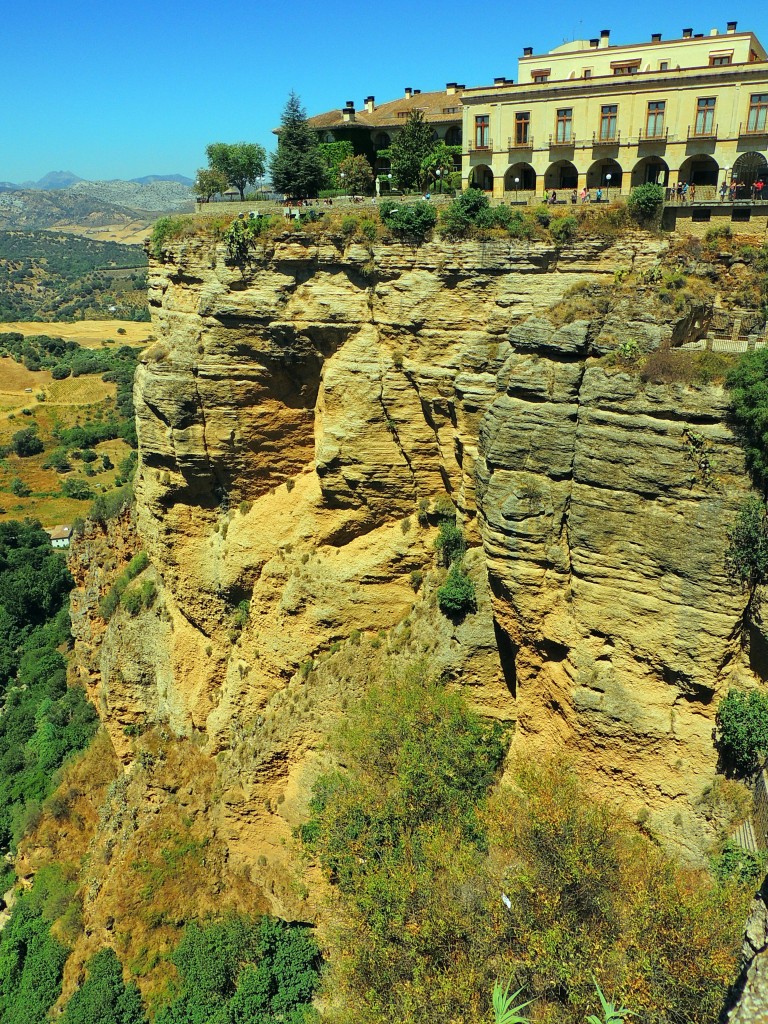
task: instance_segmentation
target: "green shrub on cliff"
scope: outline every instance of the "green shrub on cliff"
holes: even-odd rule
[[[665,194],[662,186],[654,183],[647,183],[634,187],[627,201],[627,208],[632,216],[641,224],[647,224],[655,220],[661,210]]]
[[[768,487],[768,347],[745,354],[726,378],[726,387],[730,390],[732,418],[738,435],[746,452],[747,464],[757,485],[765,492]]]
[[[87,977],[81,988],[73,994],[60,1018],[61,1024],[146,1024],[140,995],[135,983],[125,984],[121,965],[114,950],[108,947],[99,951],[87,964]]]
[[[747,693],[732,688],[719,705],[716,718],[718,745],[725,761],[739,774],[749,774],[762,764],[768,755],[768,695],[758,690],[752,690]]]
[[[460,563],[454,563],[451,567],[445,582],[437,591],[437,599],[440,610],[449,617],[460,617],[477,610],[475,585]]]
[[[726,568],[731,579],[750,589],[768,582],[768,511],[764,502],[755,496],[749,496],[741,506],[736,520],[728,534],[728,546],[725,558]]]
[[[392,200],[385,200],[380,207],[380,216],[383,223],[396,235],[408,241],[423,242],[436,223],[437,217],[435,209],[428,201],[418,201],[414,203],[398,203]]]

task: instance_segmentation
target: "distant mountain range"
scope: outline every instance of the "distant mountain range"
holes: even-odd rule
[[[25,181],[20,183],[0,182],[0,191],[37,190],[47,191],[64,189],[86,180],[70,171],[51,171],[36,181]],[[131,183],[141,185],[147,185],[159,182],[174,182],[191,188],[194,180],[181,174],[171,174],[169,175],[148,175],[126,180]],[[101,182],[93,184],[114,184],[124,181],[121,179],[112,179],[107,182]]]

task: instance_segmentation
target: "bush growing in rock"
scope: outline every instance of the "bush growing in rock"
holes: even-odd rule
[[[719,706],[716,717],[718,745],[725,760],[740,774],[749,774],[762,764],[768,754],[768,695],[755,689],[747,693],[732,688]]]
[[[476,610],[476,593],[473,581],[460,564],[454,562],[449,571],[448,576],[443,586],[438,589],[437,594],[438,605],[442,612],[450,617],[460,617]]]

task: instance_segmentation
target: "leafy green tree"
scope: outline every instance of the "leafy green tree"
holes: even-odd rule
[[[325,187],[329,189],[338,189],[340,185],[339,173],[341,162],[354,155],[354,147],[350,140],[340,140],[332,142],[319,143],[318,148],[325,170]]]
[[[374,179],[372,167],[366,157],[362,155],[353,155],[344,159],[339,166],[339,179],[343,184],[344,191],[352,195],[372,195],[374,188]]]
[[[422,165],[433,149],[433,129],[425,122],[421,110],[412,110],[409,115],[403,128],[394,139],[391,145],[391,164],[393,177],[400,188],[408,190],[420,189],[424,175]]]
[[[37,425],[16,432],[11,439],[11,445],[13,452],[21,457],[29,457],[41,453],[44,449],[43,440],[39,437]]]
[[[228,177],[223,171],[213,167],[198,169],[193,187],[196,194],[208,203],[214,194],[225,192],[229,185]]]
[[[445,582],[437,591],[438,606],[448,617],[460,617],[477,609],[475,585],[460,563],[454,562],[451,567]]]
[[[731,578],[745,587],[752,589],[768,581],[768,511],[764,502],[755,496],[750,496],[741,506],[736,521],[728,534],[729,543],[725,558],[726,568]]]
[[[266,916],[257,921],[242,917],[233,917],[206,925],[190,924],[172,957],[181,977],[180,992],[172,1002],[156,1016],[156,1024],[260,1024],[302,1024],[319,979],[320,953],[307,927],[294,926]]]
[[[316,134],[309,124],[299,97],[292,91],[281,116],[277,152],[271,156],[270,165],[273,186],[276,190],[296,199],[315,197],[323,186],[326,173]]]
[[[421,169],[423,179],[437,184],[438,191],[442,192],[453,171],[455,155],[461,155],[461,146],[449,146],[441,140],[433,144],[432,149],[422,160]]]
[[[435,225],[437,218],[436,209],[427,201],[418,201],[414,203],[400,203],[390,200],[385,200],[380,207],[380,216],[383,223],[397,236],[409,241],[418,243],[423,241]]]
[[[738,364],[726,377],[726,387],[731,391],[731,409],[735,427],[746,453],[747,464],[757,486],[765,492],[768,487],[768,349],[763,348],[744,354]]]
[[[716,718],[718,745],[726,761],[740,774],[750,774],[768,757],[768,695],[758,690],[752,690],[747,693],[732,688],[719,705]]]
[[[627,202],[627,207],[631,215],[640,223],[649,223],[657,217],[664,201],[665,192],[662,186],[654,183],[648,183],[635,187],[632,191]]]
[[[120,963],[113,949],[108,947],[99,951],[87,964],[87,977],[80,989],[75,992],[67,1004],[61,1019],[62,1024],[146,1024],[140,994],[135,984],[125,985]]]
[[[244,200],[245,187],[255,182],[265,172],[266,151],[259,144],[242,142],[233,144],[221,143],[214,143],[207,146],[206,153],[211,169],[226,177],[228,184],[239,190],[241,200]]]

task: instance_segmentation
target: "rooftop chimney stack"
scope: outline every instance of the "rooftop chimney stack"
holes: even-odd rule
[[[657,43],[661,42],[662,37],[661,33],[654,33],[651,37],[651,42],[653,43]]]
[[[527,57],[532,56],[533,51],[533,47],[528,46],[523,48],[523,57]]]
[[[610,29],[602,29],[600,35],[600,44],[599,44],[601,48],[607,48],[609,45],[610,33]]]
[[[457,91],[457,82],[450,82],[446,84],[446,95],[454,95]]]
[[[727,34],[735,34],[737,29],[737,21],[732,21],[727,23]]]
[[[405,97],[406,99],[410,99],[412,97],[413,93],[413,89],[410,87],[406,87],[405,90]]]
[[[600,40],[597,38],[593,38],[589,40],[590,49],[591,48],[598,48]]]
[[[692,38],[693,32],[692,28],[684,28],[682,31],[682,39],[688,39]]]
[[[355,122],[355,110],[354,101],[347,101],[345,107],[342,111],[342,117],[345,122]]]
[[[373,113],[375,109],[375,97],[372,95],[365,97],[364,104],[367,113]]]

